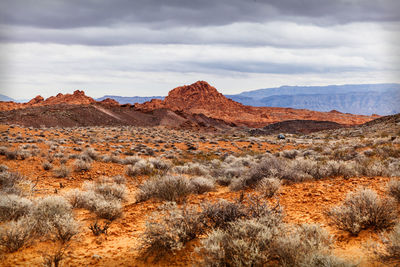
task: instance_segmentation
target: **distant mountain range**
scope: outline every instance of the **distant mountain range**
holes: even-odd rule
[[[224,95],[227,97],[242,104],[259,107],[287,107],[299,109],[307,109],[324,112],[334,110],[346,113],[369,115],[373,114],[386,115],[400,113],[400,84],[359,84],[355,85],[340,85],[318,86],[283,86],[276,88],[269,88],[243,92],[243,93],[232,95]],[[125,97],[108,95],[97,99],[99,101],[109,98],[113,99],[122,104],[128,104],[143,103],[153,99],[159,99],[163,100],[164,96],[144,97]]]
[[[335,110],[346,113],[370,115],[373,114],[386,115],[400,113],[400,84],[360,84],[358,85],[341,85],[319,86],[282,86],[278,88],[274,88],[262,89],[244,92],[236,95],[225,95],[229,98],[246,105],[257,106],[282,107],[289,107],[299,109],[308,109],[318,111],[328,111]]]
[[[11,101],[16,102],[16,100],[12,98],[2,94],[0,94],[0,101]]]
[[[374,114],[385,115],[400,113],[400,84],[357,84],[355,85],[340,85],[318,86],[285,86],[247,91],[233,95],[225,95],[226,97],[245,105],[260,107],[288,107],[298,109],[306,109],[325,112],[335,110],[345,113],[368,115]],[[102,101],[108,98],[115,100],[121,104],[133,104],[137,103],[141,104],[152,99],[158,99],[163,100],[165,96],[156,96],[142,97],[138,96],[130,97],[110,95],[106,95],[94,100],[98,101]],[[4,95],[0,95],[0,101],[13,101],[18,102]]]
[[[149,101],[153,99],[158,99],[162,100],[166,97],[162,96],[156,96],[142,97],[138,96],[130,97],[117,96],[113,95],[105,95],[105,96],[95,99],[97,101],[102,101],[108,98],[113,99],[120,103],[121,104],[132,104],[139,103],[141,104],[145,102]]]

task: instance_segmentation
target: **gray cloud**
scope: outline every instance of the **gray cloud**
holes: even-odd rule
[[[70,0],[2,0],[0,14],[0,23],[7,25],[28,25],[43,28],[60,29],[82,27],[107,26],[129,23],[147,24],[157,28],[162,28],[174,26],[185,26],[224,25],[239,22],[265,22],[278,19],[301,21],[306,21],[319,24],[330,24],[366,21],[398,21],[400,17],[400,2],[396,0],[329,0],[325,1],[317,0],[194,0],[134,0],[100,0],[92,1]]]

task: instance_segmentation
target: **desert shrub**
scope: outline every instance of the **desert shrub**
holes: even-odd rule
[[[389,183],[388,184],[388,190],[389,194],[393,196],[395,198],[400,202],[400,180],[398,179],[391,179]]]
[[[122,207],[120,201],[112,200],[101,200],[103,201],[98,201],[93,208],[94,209],[94,213],[100,218],[106,219],[110,221],[112,221],[122,216]]]
[[[387,259],[399,259],[400,257],[400,223],[398,223],[389,235],[389,243],[387,247],[387,252],[389,254],[384,257]]]
[[[199,176],[198,177],[194,177],[190,179],[190,183],[191,191],[194,193],[198,194],[202,194],[206,192],[213,191],[215,188],[214,182],[211,179]]]
[[[178,208],[175,202],[168,202],[160,207],[158,211],[152,214],[146,222],[146,229],[143,238],[143,246],[147,252],[155,252],[158,254],[163,254],[170,251],[181,249],[188,241],[192,240],[204,232],[204,225],[202,221],[201,213],[197,211],[194,207],[183,206],[182,208]]]
[[[208,266],[301,266],[350,266],[345,262],[335,257],[328,253],[328,249],[331,242],[330,238],[327,233],[317,225],[303,225],[292,227],[284,224],[278,220],[274,220],[273,224],[261,217],[256,219],[243,219],[229,223],[227,229],[217,229],[212,231],[207,238],[203,239],[199,248],[195,249],[201,258],[201,265]]]
[[[278,257],[281,265],[286,266],[297,266],[301,262],[308,258],[309,255],[319,251],[322,251],[327,249],[331,243],[331,240],[327,232],[321,228],[317,225],[311,224],[303,224],[294,228],[289,235],[287,234],[284,235],[282,234],[278,237],[274,246],[274,252]]]
[[[209,172],[207,168],[203,165],[202,164],[189,162],[182,166],[175,166],[173,169],[174,172],[181,174],[187,174],[199,176],[204,176],[209,174]]]
[[[95,204],[99,197],[92,191],[82,191],[78,189],[72,189],[67,192],[66,191],[65,197],[69,202],[72,206],[74,208],[84,208],[90,210],[92,210],[92,208]]]
[[[30,216],[35,222],[34,231],[40,236],[45,235],[49,233],[53,230],[54,224],[57,219],[64,216],[72,216],[72,210],[71,206],[66,199],[60,196],[49,196],[37,200],[36,204],[32,209]]]
[[[149,161],[153,166],[156,170],[160,171],[165,173],[166,172],[170,169],[172,165],[170,161],[163,160],[159,158],[150,158]]]
[[[63,164],[61,164],[60,167],[54,169],[54,173],[57,178],[64,178],[69,176],[71,172],[71,171],[70,167],[67,166]]]
[[[259,181],[266,177],[281,177],[277,175],[281,175],[288,169],[286,162],[277,158],[268,156],[269,157],[264,158],[261,162],[251,167],[246,175],[234,180],[229,187],[233,190],[240,190],[245,189],[251,187],[255,187]]]
[[[14,252],[18,250],[28,243],[31,237],[32,233],[32,224],[26,218],[22,218],[16,221],[11,221],[4,224],[0,226],[0,246],[8,252]]]
[[[5,165],[4,164],[0,164],[0,172],[3,172],[8,171],[9,168]]]
[[[259,218],[263,217],[265,220],[269,219],[271,224],[278,223],[282,218],[282,211],[279,205],[275,207],[270,207],[268,203],[264,200],[259,197],[253,197],[249,196],[247,200],[248,204],[244,204],[240,199],[234,202],[230,202],[222,199],[215,203],[210,203],[206,202],[201,205],[202,209],[202,213],[205,221],[210,228],[226,228],[230,222],[241,219],[250,218]]]
[[[282,152],[282,156],[289,159],[293,159],[296,158],[296,157],[299,153],[299,151],[295,150],[286,150]]]
[[[75,208],[83,208],[93,212],[100,218],[103,218],[111,221],[121,217],[122,213],[122,207],[120,201],[124,198],[125,192],[125,186],[113,183],[112,184],[100,183],[86,183],[84,187],[88,190],[86,191],[82,191],[78,189],[72,189],[66,193],[66,197],[71,204]]]
[[[5,153],[6,159],[10,160],[14,160],[17,159],[18,155],[19,154],[17,150],[7,150]]]
[[[93,149],[92,148],[88,148],[81,154],[84,156],[86,156],[92,159],[93,160],[98,160],[100,157],[99,153]]]
[[[343,204],[340,206],[332,208],[327,214],[334,223],[341,229],[348,231],[354,235],[357,235],[361,230],[369,228],[374,228],[378,230],[384,229],[393,226],[397,217],[395,202],[391,199],[381,200],[378,196],[375,191],[368,189],[362,189],[348,194]]]
[[[42,163],[42,166],[44,170],[51,170],[53,167],[52,163],[51,163],[47,161],[46,161]]]
[[[141,160],[141,158],[137,156],[129,156],[125,158],[122,161],[123,164],[128,165],[133,165],[139,161]]]
[[[85,189],[89,191],[92,191],[97,194],[101,195],[107,200],[124,200],[126,192],[126,188],[125,185],[116,183],[112,180],[106,177],[102,177],[104,178],[96,182],[86,182],[84,185]]]
[[[147,161],[143,160],[141,160],[132,165],[128,165],[126,168],[126,174],[131,177],[134,177],[138,175],[147,175],[151,174],[154,170],[154,168],[152,164]]]
[[[359,266],[358,264],[354,264],[337,257],[331,254],[325,253],[324,252],[316,251],[317,252],[312,252],[305,257],[299,264],[300,267],[354,267]]]
[[[78,224],[74,219],[71,213],[67,213],[62,215],[57,215],[51,219],[51,221],[50,225],[52,233],[56,239],[60,241],[61,243],[65,243],[71,240],[71,238],[77,234],[78,232],[78,228],[79,228]]]
[[[279,189],[281,185],[281,181],[279,179],[275,178],[265,178],[261,180],[260,180],[257,185],[257,191],[258,191],[268,198],[272,197]]]
[[[256,219],[252,219],[250,220],[240,220],[229,224],[229,225],[225,230],[219,229],[213,230],[205,239],[201,240],[201,246],[196,249],[201,259],[201,265],[208,266],[262,266],[271,259],[272,254],[268,251],[278,233],[276,229],[264,225]]]
[[[81,159],[76,159],[74,163],[74,167],[75,171],[79,172],[82,171],[87,171],[91,169],[91,163],[89,161],[85,161]]]
[[[245,215],[244,207],[241,203],[237,202],[230,202],[223,199],[215,203],[207,203],[202,204],[202,212],[205,219],[210,228],[226,228],[229,223],[244,217]]]
[[[19,189],[18,191],[17,185],[24,179],[22,175],[16,172],[12,172],[4,171],[2,172],[0,172],[0,185],[1,191],[3,191],[5,193],[12,193],[19,194]]]
[[[147,200],[151,198],[156,198],[162,200],[171,201],[175,201],[179,200],[192,192],[192,188],[189,179],[182,176],[170,175],[164,175],[166,176],[152,178],[147,180],[139,186],[139,191],[136,197],[137,201],[143,201]]]
[[[115,175],[117,176],[113,176],[112,178],[115,183],[121,185],[121,184],[125,184],[126,182],[126,178],[124,176],[120,175]]]
[[[21,217],[28,214],[30,211],[32,207],[32,202],[28,199],[20,197],[21,196],[13,195],[1,194],[0,197],[0,222],[6,221],[9,220],[16,220]]]

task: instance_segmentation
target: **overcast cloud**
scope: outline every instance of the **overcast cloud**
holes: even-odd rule
[[[110,94],[129,96],[140,95],[166,95],[171,88],[201,80],[208,81],[223,93],[237,93],[242,91],[284,85],[316,85],[358,83],[400,82],[400,0],[341,0],[337,1],[305,0],[201,0],[183,1],[149,0],[78,1],[72,0],[3,0],[0,5],[0,93],[16,98],[30,98],[40,94],[47,97],[56,93],[82,89],[94,97]]]

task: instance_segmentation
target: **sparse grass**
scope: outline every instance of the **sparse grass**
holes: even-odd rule
[[[327,213],[330,218],[339,228],[350,232],[351,234],[356,235],[363,229],[372,228],[376,230],[381,230],[386,229],[394,225],[397,218],[395,202],[391,199],[387,199],[383,200],[379,198],[375,191],[368,189],[362,189],[348,194],[344,202],[341,206],[335,207],[330,210]]]

